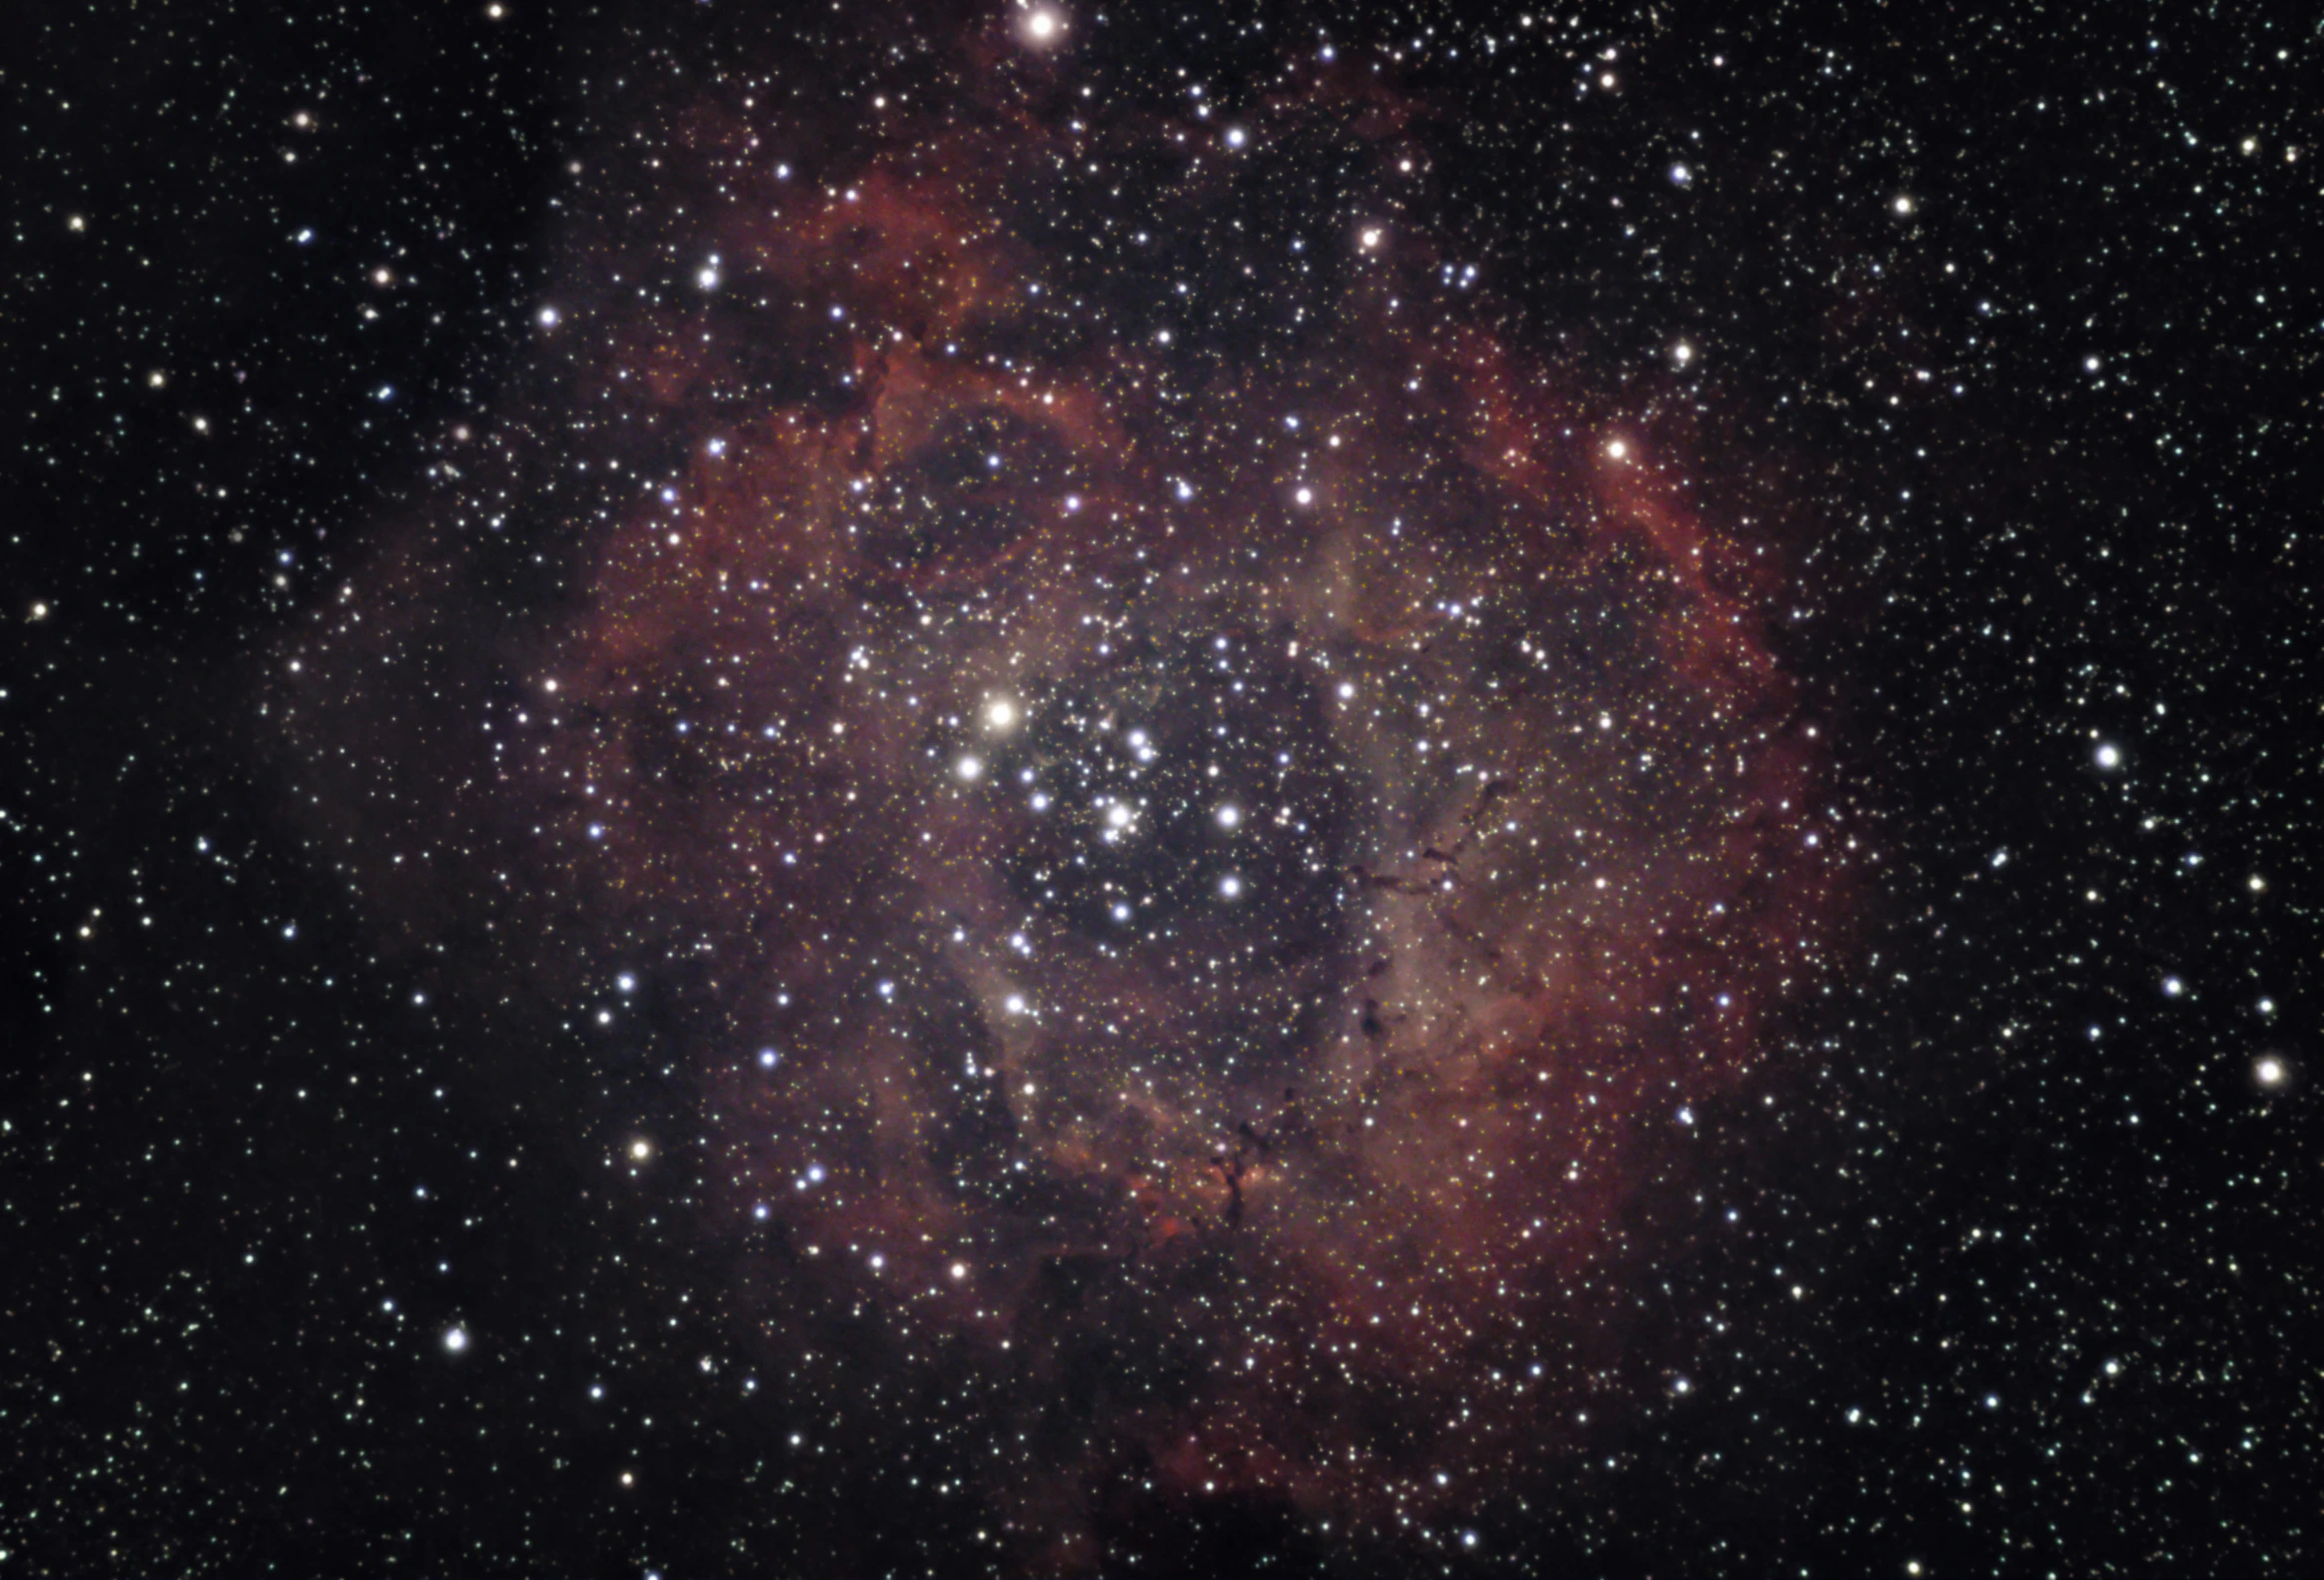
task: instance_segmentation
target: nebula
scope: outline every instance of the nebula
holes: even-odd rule
[[[1295,61],[1234,119],[1199,105],[1091,105],[1007,32],[974,37],[948,93],[894,114],[845,157],[735,93],[681,104],[680,167],[608,175],[576,212],[535,327],[541,369],[394,548],[357,578],[268,683],[302,801],[389,929],[423,934],[489,915],[491,942],[459,969],[509,995],[607,1008],[610,1040],[649,997],[705,1160],[688,1232],[726,1247],[733,1340],[761,1366],[856,1398],[858,1431],[906,1440],[904,1397],[946,1399],[954,1461],[1025,1571],[1089,1571],[1102,1535],[1226,1497],[1353,1533],[1447,1506],[1544,1453],[1621,1337],[1611,1240],[1629,1192],[1672,1164],[1693,1114],[1768,1065],[1784,1016],[1834,969],[1854,841],[1829,811],[1829,744],[1767,639],[1784,556],[1736,500],[1717,497],[1688,424],[1520,332],[1431,213],[1433,159],[1412,107],[1350,67]],[[565,591],[525,601],[526,557],[568,567]]]

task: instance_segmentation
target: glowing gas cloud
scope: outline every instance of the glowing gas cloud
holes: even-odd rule
[[[966,1483],[1031,1571],[1089,1569],[1098,1532],[1199,1498],[1248,1498],[1349,1533],[1388,1529],[1550,1450],[1621,1322],[1607,1243],[1627,1192],[1682,1148],[1694,1111],[1763,1070],[1781,1016],[1830,969],[1855,842],[1824,807],[1825,744],[1762,634],[1779,558],[1692,475],[1687,430],[1508,332],[1479,269],[1430,225],[1432,154],[1406,106],[1349,66],[1296,62],[1234,115],[1094,102],[1072,90],[1070,18],[1040,11],[972,39],[951,100],[895,112],[850,156],[782,155],[815,140],[735,93],[682,106],[685,167],[605,175],[578,213],[536,328],[541,368],[450,501],[321,622],[274,693],[306,792],[383,916],[493,917],[470,971],[522,995],[629,1010],[616,976],[661,996],[660,1048],[691,1094],[704,1184],[686,1231],[728,1246],[735,1340],[801,1397],[847,1394],[869,1439],[904,1441],[903,1397],[942,1397]],[[517,540],[560,544],[564,590],[526,603]],[[444,650],[457,683],[379,673],[382,650]],[[417,874],[385,854],[418,839],[440,853]]]

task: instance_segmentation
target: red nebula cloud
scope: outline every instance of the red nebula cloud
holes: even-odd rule
[[[1767,1061],[1776,1019],[1827,973],[1846,909],[1848,837],[1821,808],[1824,746],[1762,634],[1771,560],[1696,489],[1678,424],[1595,397],[1577,373],[1509,338],[1427,229],[1401,110],[1324,80],[1247,116],[1248,150],[1228,158],[1210,126],[1023,103],[936,114],[851,167],[778,175],[747,113],[695,114],[686,191],[716,185],[683,245],[593,235],[556,330],[574,361],[542,422],[583,422],[630,479],[586,528],[583,586],[519,660],[538,719],[440,813],[514,889],[506,970],[566,994],[591,990],[621,961],[693,973],[682,1050],[715,1161],[701,1227],[736,1244],[744,1327],[772,1352],[846,1354],[872,1373],[955,1377],[982,1431],[1045,1443],[1038,1476],[1013,1459],[982,1490],[1027,1532],[1024,1568],[1086,1569],[1073,1544],[1142,1498],[1250,1496],[1358,1527],[1459,1496],[1556,1440],[1576,1392],[1619,1342],[1608,1238],[1642,1173],[1672,1167],[1690,1105],[1718,1100]]]

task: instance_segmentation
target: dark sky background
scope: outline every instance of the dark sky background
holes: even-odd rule
[[[1434,180],[1415,227],[1476,279],[1464,319],[1570,383],[1589,409],[1683,412],[1696,505],[1765,556],[1765,641],[1830,736],[1829,794],[1868,851],[1825,965],[1671,1161],[1647,1151],[1597,1259],[1592,1375],[1444,1496],[1360,1492],[1354,1532],[1288,1495],[1077,1480],[1010,1433],[1045,1407],[983,1359],[905,1365],[875,1338],[805,1362],[806,1302],[719,1214],[737,1198],[699,1007],[677,987],[609,1036],[580,1013],[599,1001],[478,942],[492,928],[590,928],[595,892],[519,870],[546,899],[496,899],[488,836],[446,811],[442,876],[399,889],[350,787],[397,784],[406,829],[457,799],[450,734],[507,653],[580,621],[610,507],[545,477],[614,443],[576,414],[574,366],[539,318],[597,264],[691,247],[698,108],[752,91],[807,177],[874,158],[863,101],[1033,72],[1001,9],[544,3],[308,8],[193,2],[120,9],[21,4],[0,25],[7,502],[0,533],[0,1573],[1247,1574],[2317,1573],[2319,752],[2317,435],[2324,355],[2319,29],[2290,10],[2164,6],[1507,6],[1074,7],[1045,92],[1087,80],[1131,118],[1188,117],[1188,83],[1252,120],[1286,65],[1330,48],[1394,85]],[[427,610],[376,628],[402,707],[286,735],[284,665],[340,602],[388,588]],[[514,519],[451,596],[396,568],[482,494],[484,466]],[[518,435],[472,464],[465,432]]]

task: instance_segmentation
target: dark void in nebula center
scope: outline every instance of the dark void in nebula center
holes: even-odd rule
[[[715,1304],[770,1416],[871,1459],[919,1444],[926,1502],[990,1526],[1005,1568],[1088,1570],[1102,1535],[1225,1498],[1355,1540],[1489,1496],[1570,1437],[1575,1402],[1621,1347],[1623,1201],[1681,1155],[1692,1109],[1774,1076],[1782,1018],[1829,973],[1855,841],[1828,813],[1826,743],[1764,635],[1783,562],[1743,505],[1691,480],[1704,462],[1684,416],[1520,336],[1434,213],[1434,154],[1409,105],[1329,62],[1290,64],[1234,117],[1077,98],[1057,61],[1000,32],[971,40],[945,94],[884,116],[843,154],[734,86],[684,102],[655,167],[606,175],[573,205],[535,330],[540,371],[456,465],[460,481],[327,611],[274,685],[302,794],[388,932],[468,931],[460,973],[485,996],[573,1012],[606,1051],[573,1085],[603,1092],[646,1033],[686,1104],[652,1123],[700,1175],[675,1233],[726,1248]],[[566,591],[527,603],[518,567],[564,564]],[[375,661],[417,633],[433,667]]]

